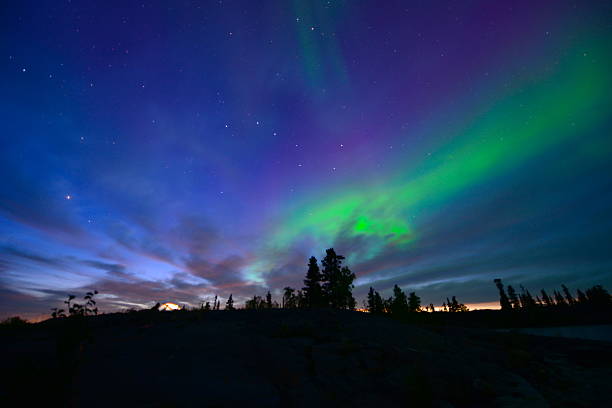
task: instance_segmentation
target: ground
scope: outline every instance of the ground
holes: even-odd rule
[[[21,405],[92,407],[124,406],[137,407],[380,407],[590,407],[607,406],[607,393],[612,375],[612,348],[605,342],[539,337],[485,330],[408,324],[359,312],[337,311],[272,310],[256,311],[237,310],[205,312],[144,312],[98,316],[81,320],[60,319],[0,332],[0,355],[6,377],[0,386],[0,401]]]

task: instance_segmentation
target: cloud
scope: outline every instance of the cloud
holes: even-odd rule
[[[63,266],[65,262],[59,258],[53,257],[49,257],[37,254],[19,248],[4,246],[0,248],[0,255],[6,258],[6,256],[40,264],[45,266],[58,267]]]

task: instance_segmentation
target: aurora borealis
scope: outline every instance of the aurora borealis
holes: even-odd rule
[[[32,318],[45,314],[66,294],[100,290],[102,310],[147,306],[161,300],[197,305],[202,300],[233,295],[237,302],[270,289],[277,299],[284,286],[301,287],[308,256],[321,257],[326,247],[335,247],[357,276],[355,292],[359,304],[370,285],[387,295],[394,283],[418,293],[427,305],[454,295],[467,304],[496,302],[495,278],[530,288],[611,286],[612,175],[612,5],[601,2],[425,2],[305,1],[188,1],[166,2],[24,1],[2,7],[2,129],[0,135],[0,317],[18,314]]]

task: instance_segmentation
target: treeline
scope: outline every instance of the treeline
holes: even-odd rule
[[[333,248],[326,249],[326,255],[321,261],[321,267],[314,256],[310,257],[304,281],[304,286],[301,290],[290,287],[284,287],[282,299],[280,304],[272,299],[271,293],[268,291],[265,297],[256,295],[245,302],[245,308],[258,310],[275,308],[292,309],[319,308],[329,308],[355,310],[356,304],[352,292],[355,275],[343,262],[346,257],[336,254]],[[423,307],[421,305],[421,299],[415,292],[411,292],[407,295],[398,285],[394,285],[392,297],[385,299],[370,286],[365,310],[371,313],[380,315],[385,314],[397,317],[401,317],[413,313],[425,311],[434,312],[435,308],[433,304]],[[453,312],[461,312],[468,311],[467,307],[453,296],[451,301],[448,297],[438,311]]]
[[[574,296],[565,284],[561,284],[561,291],[555,289],[550,296],[543,288],[535,297],[526,289],[520,284],[520,293],[511,285],[504,287],[501,279],[495,279],[494,282],[499,292],[501,310],[506,311],[527,311],[537,309],[546,308],[562,310],[569,308],[583,309],[586,308],[608,308],[612,306],[612,298],[605,288],[600,285],[596,285],[583,291],[578,288]]]
[[[256,295],[245,303],[245,309],[258,309],[277,308],[281,307],[286,309],[303,308],[329,308],[355,310],[356,303],[352,293],[354,286],[355,275],[348,266],[343,265],[344,256],[336,254],[333,248],[329,248],[321,262],[321,268],[315,256],[310,257],[303,288],[298,290],[285,286],[281,305],[272,300],[269,290],[265,298]]]

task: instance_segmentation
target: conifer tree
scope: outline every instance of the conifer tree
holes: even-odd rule
[[[564,298],[561,294],[561,293],[556,290],[554,292],[554,299],[557,306],[563,306],[567,305]]]
[[[570,306],[574,304],[575,302],[575,300],[571,294],[569,290],[565,284],[562,284],[561,286],[567,302]]]
[[[494,279],[494,282],[497,287],[499,291],[500,297],[500,305],[502,310],[511,310],[512,306],[509,301],[504,289],[501,279],[497,278],[498,279]]]
[[[284,288],[283,301],[283,308],[296,308],[297,306],[296,297],[294,293],[295,291],[296,290],[290,287],[286,287]]]
[[[406,295],[398,285],[394,285],[393,292],[393,296],[391,302],[391,314],[394,315],[399,316],[403,315],[408,312],[409,308],[408,307],[408,301]]]
[[[419,296],[417,296],[415,292],[410,292],[408,299],[408,311],[411,312],[417,312],[421,310],[421,300]]]
[[[226,310],[234,310],[234,303],[232,294],[231,293],[226,303]]]
[[[317,260],[314,256],[309,257],[308,269],[304,283],[305,287],[303,289],[304,299],[307,306],[312,308],[324,306],[323,305],[321,282],[322,276],[318,265]]]
[[[588,300],[584,292],[579,289],[577,290],[577,294],[578,302],[581,304],[585,304],[589,301]]]
[[[545,305],[549,307],[552,306],[554,306],[554,301],[547,293],[544,289],[541,289],[542,299],[543,300]]]
[[[605,288],[603,288],[600,284],[586,290],[586,295],[589,304],[593,306],[600,307],[609,307],[612,303],[612,299],[610,295]]]
[[[367,307],[369,312],[373,314],[377,313],[376,312],[375,297],[375,293],[374,289],[370,286],[369,291],[367,297]]]
[[[270,291],[268,290],[266,297],[266,308],[271,309],[272,307],[272,299]]]
[[[353,283],[355,276],[348,267],[342,265],[342,261],[346,258],[336,254],[333,248],[326,249],[326,255],[321,262],[323,267],[322,274],[322,290],[325,303],[333,308],[348,309],[355,309],[355,300],[352,295]]]
[[[507,292],[508,298],[511,304],[513,309],[519,309],[521,308],[521,304],[514,288],[510,285],[508,285],[507,288]]]

